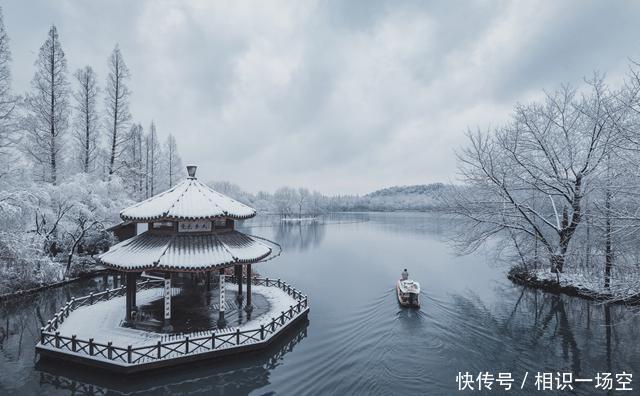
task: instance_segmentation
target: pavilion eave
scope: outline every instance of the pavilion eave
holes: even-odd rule
[[[250,264],[258,262],[269,256],[272,250],[269,246],[249,236],[237,231],[232,231],[221,234],[179,235],[154,235],[147,232],[114,245],[110,250],[102,254],[98,258],[106,267],[125,272],[139,272],[149,270],[154,270],[172,272],[202,272],[229,267],[241,264]]]

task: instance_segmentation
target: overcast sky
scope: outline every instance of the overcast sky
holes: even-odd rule
[[[454,150],[465,143],[464,133],[468,126],[485,128],[504,122],[515,102],[527,102],[564,82],[576,84],[595,70],[605,71],[614,82],[625,74],[629,57],[640,58],[640,2],[623,1],[543,1],[539,2],[463,1],[422,2],[400,1],[124,1],[16,0],[3,3],[5,24],[12,43],[14,88],[19,94],[29,89],[35,58],[52,22],[57,26],[71,73],[83,65],[92,65],[104,83],[107,57],[118,42],[132,74],[131,110],[135,121],[147,128],[153,118],[161,136],[175,134],[184,162],[199,165],[198,177],[207,180],[229,180],[250,191],[273,190],[281,185],[303,186],[329,193],[365,193],[384,186],[456,180]]]

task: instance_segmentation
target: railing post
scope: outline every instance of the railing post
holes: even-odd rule
[[[94,340],[95,339],[91,338],[89,340],[89,355],[92,356],[93,356],[94,352]]]
[[[112,357],[113,351],[112,342],[108,342],[107,347],[107,355],[109,360],[111,360],[114,358]]]
[[[281,286],[281,280],[279,279],[278,278],[277,282],[279,289]]]
[[[90,305],[93,305],[94,303],[94,293],[92,293],[94,292],[90,293],[89,299]]]
[[[44,346],[44,332],[45,327],[41,327],[40,332],[40,341]]]
[[[265,286],[267,286],[268,288],[269,284],[269,279],[268,276],[265,280]]]
[[[264,325],[261,325],[260,332],[260,336],[261,340],[264,340]]]
[[[185,339],[185,354],[188,354],[189,352],[189,339],[188,335]]]
[[[284,325],[284,311],[281,311],[281,324]]]
[[[109,300],[109,295],[110,289],[106,289],[106,300]]]
[[[57,332],[55,334],[55,346],[56,348],[60,348],[60,334],[61,333]]]
[[[236,345],[240,345],[240,330],[241,329],[237,328],[236,333]]]
[[[75,352],[76,352],[76,335],[74,335],[76,334],[72,335],[71,339],[72,347],[72,351]]]
[[[215,333],[212,333],[211,336],[211,350],[214,350],[215,348],[215,340],[216,336]]]
[[[276,331],[275,330],[275,318],[272,318],[271,329],[272,332]]]
[[[132,346],[130,345],[128,345],[127,350],[127,362],[130,364],[132,361]]]
[[[157,343],[157,359],[161,359],[161,350],[162,344],[160,340]]]

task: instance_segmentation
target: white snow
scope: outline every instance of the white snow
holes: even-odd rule
[[[238,219],[245,219],[255,216],[255,210],[216,191],[194,178],[187,179],[168,190],[122,210],[120,214],[122,219],[134,221],[144,221],[164,218],[177,220],[188,219],[208,219],[216,217],[226,217]]]
[[[95,342],[105,344],[110,341],[115,345],[122,347],[130,345],[134,347],[155,345],[159,340],[176,339],[175,335],[168,335],[123,327],[120,325],[123,319],[125,306],[125,297],[118,297],[110,300],[79,308],[72,312],[58,328],[61,335],[69,337],[76,335],[78,339],[88,340],[93,337]],[[294,306],[299,302],[280,288],[252,285],[252,293],[264,295],[269,304],[269,310],[264,314],[243,324],[239,327],[240,331],[258,329],[262,325],[271,323],[272,318],[279,317],[283,311],[289,310],[290,306]],[[155,288],[138,292],[137,301],[138,305],[146,304],[163,297],[163,288]],[[229,333],[239,328],[225,328],[215,331],[215,334]],[[211,335],[214,331],[198,332],[197,336]],[[174,295],[180,292],[179,288],[174,288],[171,293]],[[235,284],[228,284],[227,289],[235,288]],[[178,339],[187,335],[179,335]]]
[[[88,340],[93,337],[96,342],[105,344],[110,341],[116,345],[125,347],[128,345],[137,346],[155,342],[161,339],[160,334],[122,327],[120,323],[124,320],[125,305],[125,297],[122,296],[88,306],[81,307],[71,312],[65,321],[57,328],[61,335],[69,337],[75,335],[81,339]],[[138,305],[146,304],[163,297],[164,288],[154,288],[137,292],[136,301]],[[180,288],[172,288],[172,296],[180,293]]]
[[[582,289],[587,293],[600,294],[610,294],[616,299],[623,299],[640,294],[640,280],[633,279],[629,276],[622,280],[612,277],[610,286],[608,289],[604,287],[604,275],[601,270],[593,273],[588,273],[568,272],[559,273],[560,286],[570,286]],[[547,268],[533,271],[533,275],[540,280],[544,280],[557,282],[557,274],[552,272]]]
[[[182,269],[186,268],[199,269],[208,268],[238,262],[251,262],[262,259],[271,253],[271,248],[257,239],[234,230],[217,234],[195,235],[154,235],[147,232],[121,242],[113,246],[99,257],[104,264],[121,268],[175,268]]]
[[[282,312],[289,310],[291,306],[295,306],[298,302],[297,300],[279,288],[275,287],[260,286],[252,285],[252,292],[263,295],[267,300],[269,304],[269,308],[268,312],[241,325],[239,330],[245,330],[258,328],[262,325],[266,325],[271,322],[272,318],[280,316]]]

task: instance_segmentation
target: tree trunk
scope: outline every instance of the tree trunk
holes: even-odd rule
[[[551,265],[551,272],[556,273],[562,273],[565,260],[565,258],[564,254],[553,254],[550,259]]]
[[[613,263],[612,242],[611,221],[610,214],[611,198],[611,194],[608,189],[605,193],[605,210],[606,214],[605,227],[605,266],[604,287],[609,289],[610,285],[611,272]]]
[[[90,137],[91,139],[90,132],[90,117],[89,110],[90,112],[88,81],[85,81],[86,85],[85,86],[85,131],[84,164],[84,172],[87,173],[89,172],[89,166],[90,144]]]

